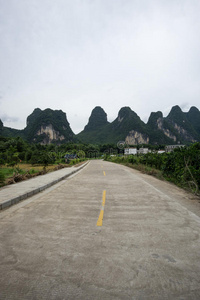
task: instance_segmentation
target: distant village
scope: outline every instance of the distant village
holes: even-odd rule
[[[141,149],[133,148],[125,148],[124,151],[124,155],[131,155],[144,154],[151,153],[152,151],[150,149],[146,148],[139,148]],[[159,150],[155,151],[155,149],[153,152],[155,152],[159,154],[161,154],[167,152],[172,152],[174,149],[184,147],[184,145],[177,144],[179,145],[167,145],[165,148],[165,150]]]

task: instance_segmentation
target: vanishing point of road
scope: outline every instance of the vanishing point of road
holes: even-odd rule
[[[136,300],[151,299],[164,299],[195,300],[200,299],[200,203],[195,197],[172,185],[136,171],[127,167],[99,160],[93,160],[78,173],[46,190],[5,210],[0,213],[0,300],[69,300],[74,299],[93,300],[132,299]]]

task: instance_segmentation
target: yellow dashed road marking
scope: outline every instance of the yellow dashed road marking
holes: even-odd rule
[[[98,226],[102,226],[103,221],[104,209],[106,197],[106,190],[103,191],[102,201],[102,205],[99,217],[96,225]]]

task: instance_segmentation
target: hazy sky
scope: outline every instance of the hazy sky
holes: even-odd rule
[[[117,116],[119,109],[124,106],[129,106],[146,122],[151,112],[160,110],[166,115],[172,107],[177,104],[186,112],[192,106],[200,107],[200,0],[0,0],[0,117],[5,126],[22,129],[26,126],[26,118],[37,107],[42,108],[60,109],[67,113],[67,118],[73,131],[77,133],[81,131],[87,123],[92,110],[97,105],[102,107],[107,114],[109,121],[113,121]]]

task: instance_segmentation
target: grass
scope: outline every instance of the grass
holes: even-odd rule
[[[136,161],[138,160],[136,158],[135,160],[136,162],[129,162],[123,157],[116,157],[116,158],[109,160],[109,161],[120,164],[124,165],[137,170],[145,174],[151,175],[161,180],[165,180],[164,175],[163,177],[162,171],[159,170],[149,166],[142,164]]]
[[[13,168],[8,168],[4,167],[6,168],[2,167],[0,169],[0,173],[6,178],[11,177],[14,171]]]
[[[0,169],[1,174],[2,174],[7,178],[12,177],[13,174],[17,172],[21,174],[24,174],[28,172],[33,173],[31,174],[37,173],[43,171],[44,167],[44,166],[39,165],[33,166],[30,164],[24,164],[20,163],[15,167],[10,167],[2,166]],[[52,171],[55,167],[57,165],[51,165],[46,167],[46,171]]]
[[[14,175],[15,174],[24,174],[28,173],[32,175],[44,171],[44,166],[40,165],[33,165],[25,163],[20,163],[14,167],[1,166],[0,169],[0,187],[6,184]],[[48,172],[54,171],[57,165],[50,165],[46,167],[45,166],[45,171]],[[68,165],[65,166],[68,167]]]
[[[145,174],[151,175],[161,180],[165,180],[165,179],[161,171],[157,169],[141,164],[124,163],[121,163],[129,167],[137,170]]]
[[[43,170],[44,168],[44,166],[40,165],[34,165],[23,163],[21,163],[16,166],[18,167],[25,172],[27,172],[33,170],[36,172],[39,172]],[[46,168],[47,171],[51,171],[57,166],[55,165],[48,165]]]
[[[0,187],[8,183],[9,180],[12,179],[15,174],[21,174],[21,175],[29,173],[29,174],[33,175],[44,171],[45,169],[45,173],[47,172],[51,172],[56,170],[58,166],[62,166],[59,164],[55,164],[49,165],[44,168],[44,166],[42,165],[35,165],[24,163],[20,163],[13,167],[1,166],[0,169]],[[66,167],[71,167],[72,165],[77,166],[81,164],[82,163],[81,160],[75,159],[77,160],[75,160],[69,164],[62,164]]]
[[[112,159],[114,160],[109,160],[109,161],[127,166],[128,167],[135,169],[145,174],[147,174],[156,177],[157,179],[167,181],[172,183],[176,185],[181,188],[185,189],[185,190],[193,193],[198,196],[200,196],[199,190],[198,186],[194,180],[192,181],[179,182],[176,178],[172,177],[168,177],[165,175],[163,175],[162,171],[146,165],[138,163],[132,163],[128,162],[124,159]]]

